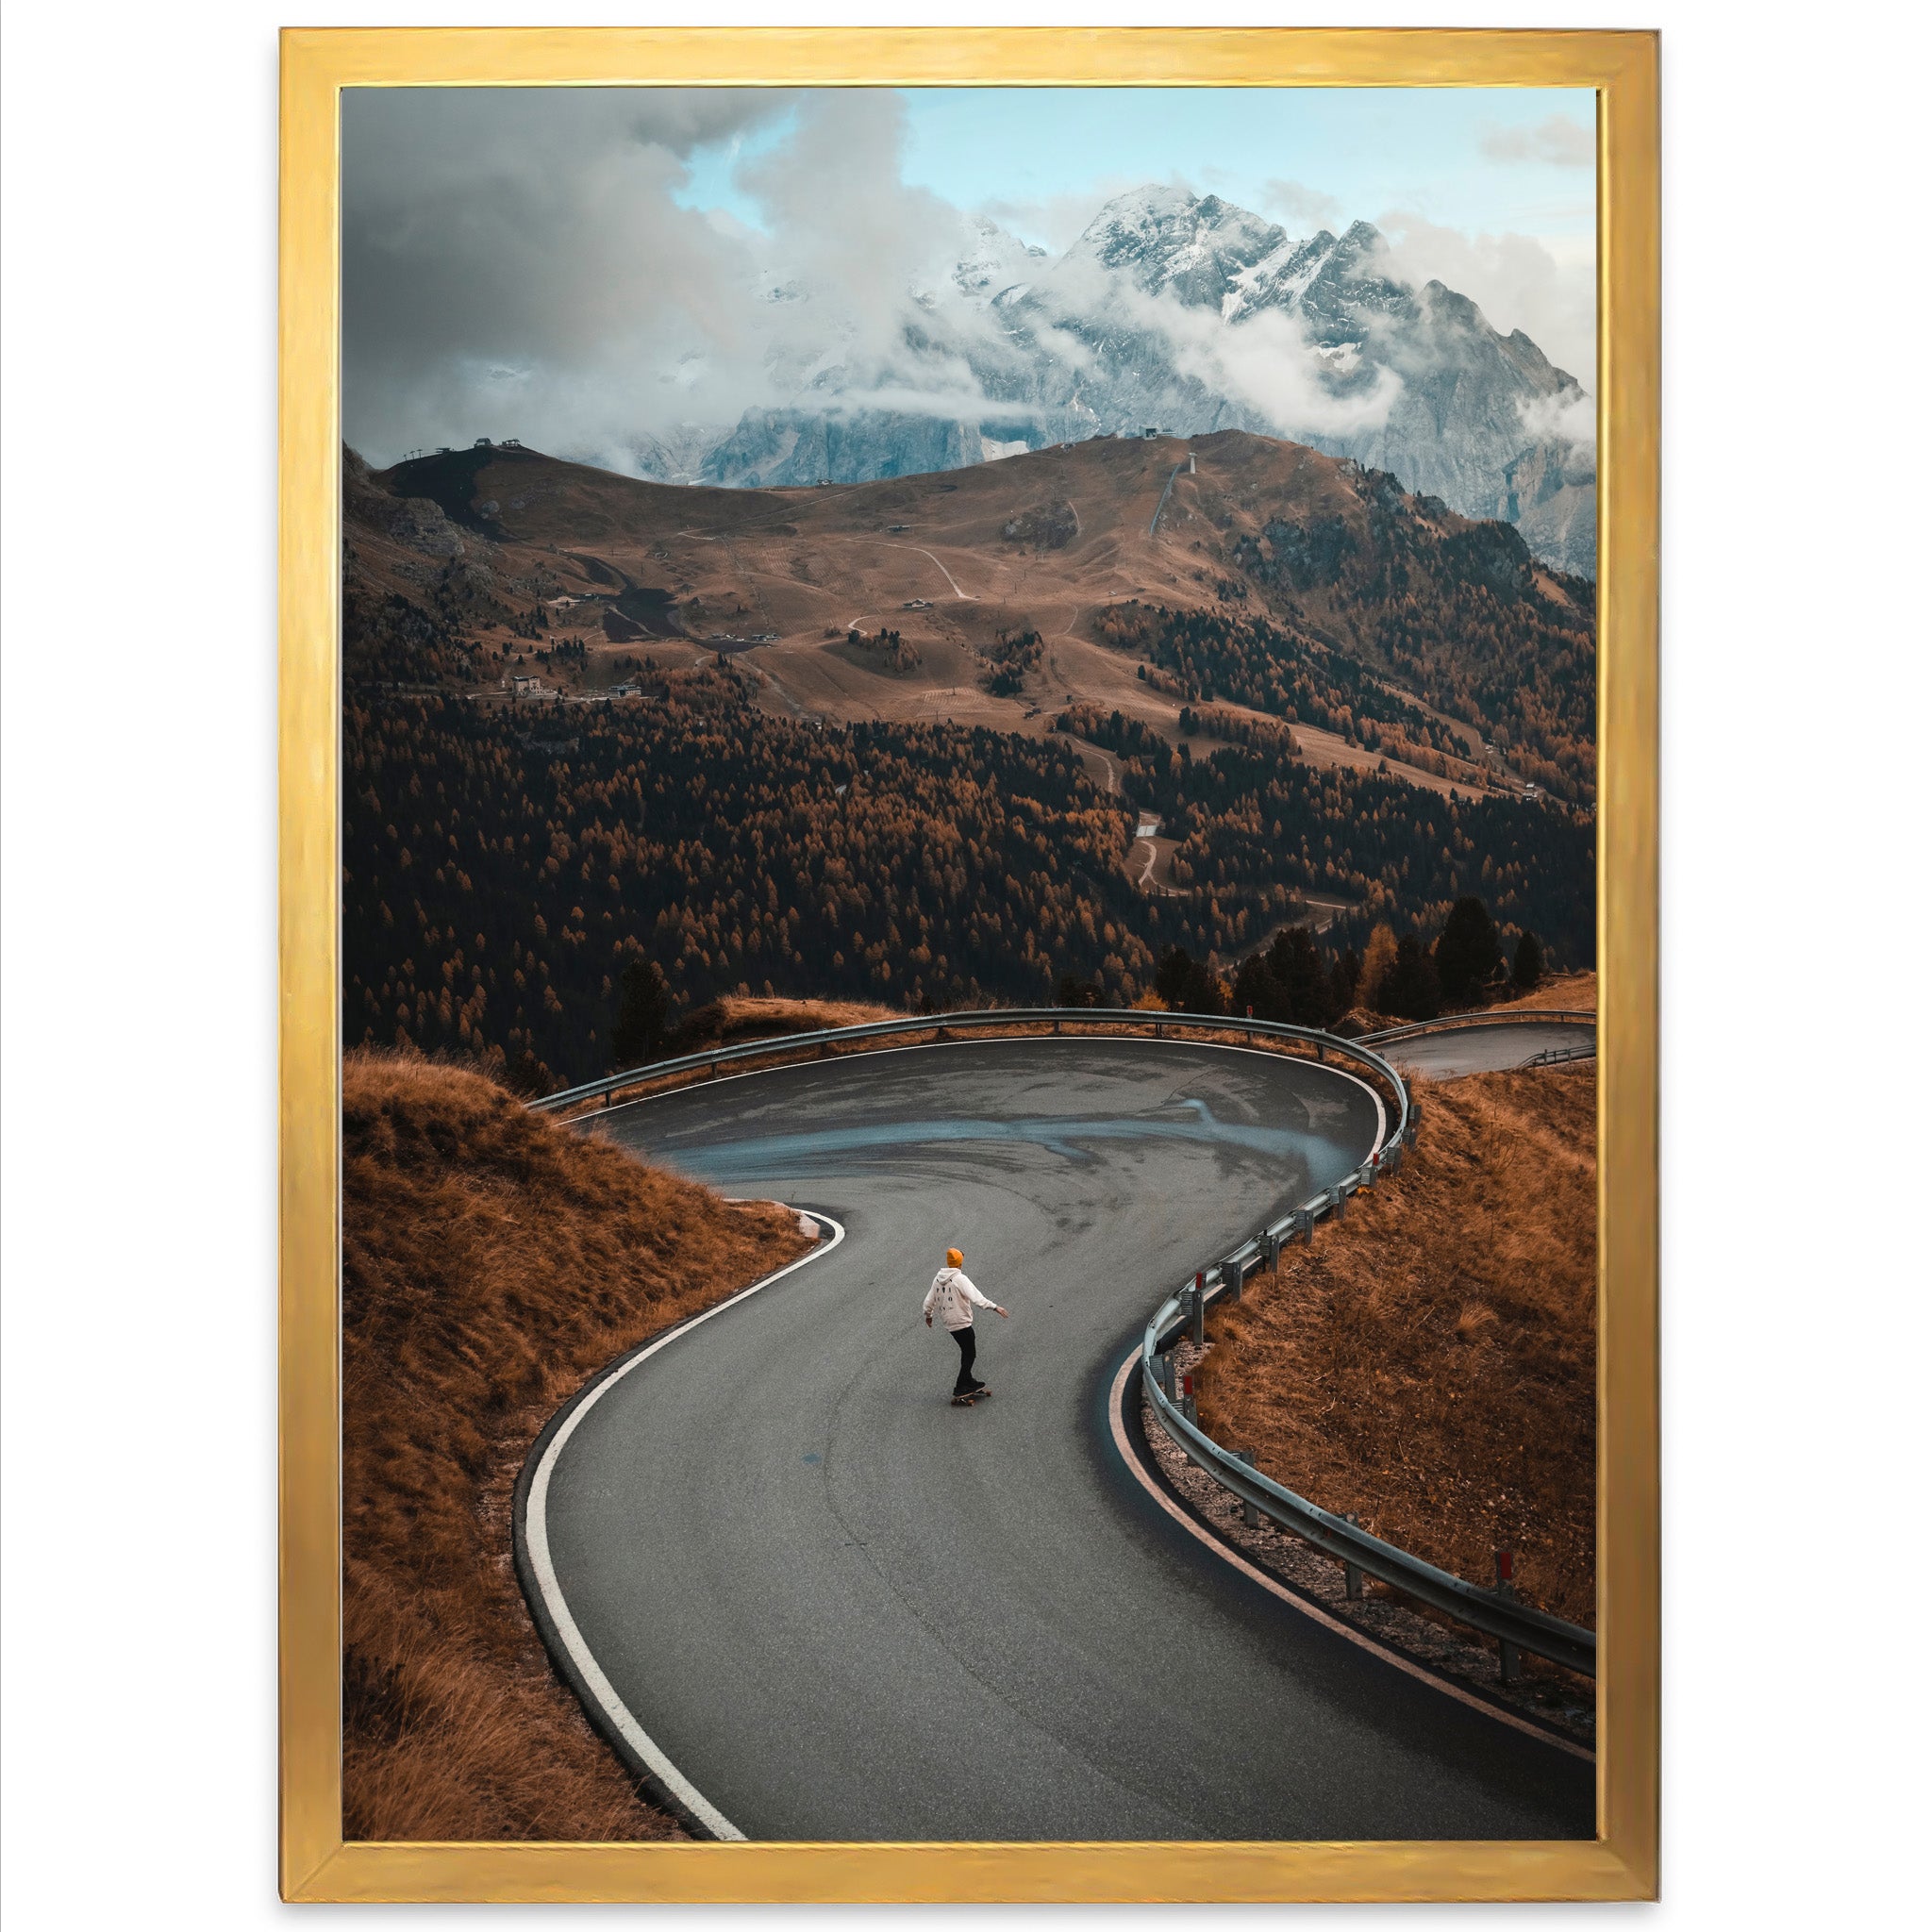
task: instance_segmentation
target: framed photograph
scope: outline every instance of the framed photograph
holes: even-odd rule
[[[1441,1900],[1654,1896],[1657,1848],[1657,48],[1647,32],[291,29],[282,41],[281,1888],[302,1900]]]

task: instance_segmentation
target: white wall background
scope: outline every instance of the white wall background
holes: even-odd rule
[[[267,0],[18,0],[8,10],[5,74],[6,1890],[19,1927],[266,1925],[275,1903],[275,30],[286,15]],[[1925,1189],[1925,441],[1918,127],[1925,41],[1913,8],[1324,1],[1300,16],[1322,24],[1664,25],[1668,302],[1665,609],[1665,1455],[1668,1474],[1664,1914],[1673,1925],[1899,1924],[1923,1824],[1925,1296],[1932,1282],[1916,1224]],[[548,11],[484,0],[311,4],[308,23],[516,23]],[[1099,21],[1204,17],[1182,8],[945,8],[940,18]],[[648,18],[651,8],[576,0],[573,20]],[[1279,22],[1284,9],[1221,0],[1215,18]],[[906,18],[865,0],[826,10],[835,19]],[[731,18],[811,18],[807,8],[736,7]],[[496,1926],[534,1922],[538,1908],[498,1911]]]

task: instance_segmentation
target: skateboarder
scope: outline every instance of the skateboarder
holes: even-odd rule
[[[930,1328],[936,1311],[960,1350],[960,1364],[952,1397],[955,1406],[967,1406],[992,1391],[973,1374],[976,1345],[974,1324],[974,1308],[988,1307],[1007,1319],[1008,1310],[982,1295],[963,1271],[963,1255],[958,1248],[948,1248],[943,1267],[936,1275],[924,1302],[924,1319]]]

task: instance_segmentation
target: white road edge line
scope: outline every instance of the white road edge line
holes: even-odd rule
[[[1124,1362],[1113,1382],[1108,1400],[1108,1417],[1115,1446],[1138,1481],[1168,1515],[1231,1566],[1306,1616],[1428,1686],[1483,1714],[1592,1764],[1595,1753],[1458,1688],[1291,1591],[1215,1535],[1175,1502],[1145,1467],[1134,1450],[1126,1429],[1124,1407],[1125,1386],[1141,1352],[1138,1346]]]
[[[554,1567],[547,1541],[547,1491],[560,1452],[579,1424],[603,1395],[671,1341],[835,1249],[846,1238],[844,1225],[829,1215],[814,1212],[811,1217],[833,1230],[832,1238],[803,1257],[685,1322],[610,1370],[576,1403],[547,1446],[533,1477],[525,1507],[525,1534],[531,1565],[546,1607],[572,1659],[601,1709],[635,1753],[675,1797],[717,1840],[742,1841],[747,1836],[712,1806],[678,1770],[623,1702],[597,1662],[569,1609]]]

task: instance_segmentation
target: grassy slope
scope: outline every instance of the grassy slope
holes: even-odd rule
[[[1555,975],[1545,979],[1533,992],[1508,1004],[1531,1009],[1593,1011],[1597,1008],[1597,974],[1592,971]]]
[[[514,1580],[509,1555],[508,1500],[519,1466],[544,1418],[595,1369],[659,1329],[792,1258],[807,1246],[792,1217],[771,1206],[738,1208],[529,1112],[480,1075],[420,1060],[357,1053],[343,1072],[344,1831],[350,1839],[640,1839],[678,1835],[673,1822],[644,1803],[549,1667]]]
[[[1264,1472],[1330,1509],[1359,1512],[1371,1529],[1475,1582],[1492,1581],[1496,1548],[1516,1550],[1518,1589],[1526,1599],[1586,1625],[1594,1625],[1595,1291],[1595,1067],[1584,1065],[1478,1075],[1425,1090],[1418,1144],[1397,1178],[1352,1203],[1346,1219],[1285,1255],[1278,1282],[1263,1276],[1242,1304],[1211,1314],[1200,1388],[1205,1426],[1228,1446],[1254,1450]]]
[[[728,1046],[769,1036],[810,1032],[906,1018],[906,1010],[874,1003],[733,994],[724,996],[696,1009],[682,1023],[665,1048],[667,1055],[698,1052],[713,1046]]]

